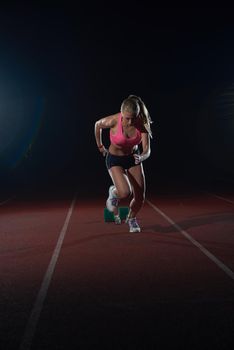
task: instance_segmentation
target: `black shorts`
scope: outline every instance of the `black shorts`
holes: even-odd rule
[[[108,152],[106,156],[106,160],[105,160],[108,171],[111,167],[116,166],[120,166],[124,168],[124,169],[128,169],[132,167],[138,165],[136,164],[135,163],[135,159],[133,155],[135,152],[135,154],[139,154],[140,153],[139,150],[138,150],[133,153],[129,155],[124,156],[126,155],[120,156],[114,155]]]

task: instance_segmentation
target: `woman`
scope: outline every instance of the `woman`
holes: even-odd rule
[[[129,213],[126,222],[128,222],[130,232],[140,232],[141,230],[137,222],[136,217],[144,202],[145,196],[145,177],[142,162],[148,158],[151,152],[150,147],[150,139],[152,136],[150,125],[152,122],[148,111],[144,103],[139,96],[131,95],[123,101],[121,105],[121,111],[119,113],[102,118],[95,123],[95,134],[96,142],[100,152],[106,157],[106,165],[113,182],[109,189],[109,196],[106,202],[107,209],[114,213],[116,223],[120,225],[121,221],[118,212],[118,205],[121,200],[133,195],[130,205]],[[108,152],[102,143],[102,129],[110,128],[110,144]],[[142,152],[141,154],[137,145],[142,144]]]

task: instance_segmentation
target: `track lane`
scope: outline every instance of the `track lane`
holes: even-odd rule
[[[219,259],[233,271],[234,271],[234,242],[233,238],[234,230],[234,206],[232,203],[224,201],[206,194],[194,196],[188,195],[182,196],[175,196],[174,199],[168,201],[162,200],[161,202],[157,200],[153,200],[152,203],[159,203],[159,208],[164,212],[181,228],[189,233],[191,237],[195,239]]]
[[[202,342],[209,341],[209,345],[215,348],[222,343],[223,348],[233,340],[229,329],[233,329],[233,317],[230,313],[233,303],[233,282],[195,247],[183,237],[159,215],[145,205],[139,217],[139,221],[144,227],[142,234],[130,234],[125,225],[103,224],[103,200],[77,203],[43,310],[33,345],[33,349],[65,348],[67,339],[72,340],[75,348],[87,349],[96,346],[115,349],[124,348],[134,349],[153,348],[160,343],[168,345],[194,345],[202,347]],[[178,199],[156,199],[171,212],[177,212]],[[186,214],[179,210],[178,217],[182,220],[187,220]],[[202,202],[195,198],[196,205],[203,211]],[[194,198],[189,198],[191,204]],[[208,208],[207,202],[204,208]]]
[[[27,321],[31,312],[44,275],[47,268],[60,231],[65,219],[69,205],[69,201],[60,201],[22,200],[18,199],[1,208],[0,217],[0,238],[1,242],[0,251],[0,305],[1,323],[0,327],[1,343],[1,348],[6,349],[18,349],[24,332]]]

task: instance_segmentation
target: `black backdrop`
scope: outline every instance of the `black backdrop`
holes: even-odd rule
[[[232,108],[232,90],[234,79],[234,57],[232,8],[155,8],[135,2],[110,8],[101,4],[80,9],[64,3],[57,6],[41,5],[34,6],[22,3],[2,8],[0,15],[0,43],[1,47],[0,68],[1,73],[0,98],[2,105],[12,99],[13,111],[11,115],[13,126],[14,116],[18,116],[18,124],[30,129],[36,114],[36,109],[31,111],[30,122],[26,122],[26,110],[19,115],[19,103],[43,100],[38,126],[18,160],[7,165],[6,159],[26,142],[24,134],[18,130],[18,143],[10,142],[11,151],[0,154],[1,178],[1,191],[29,191],[54,189],[58,191],[76,188],[81,192],[90,195],[104,191],[110,182],[103,159],[96,148],[94,136],[94,123],[99,118],[119,111],[121,102],[129,94],[139,95],[144,100],[153,120],[152,155],[145,163],[145,171],[150,190],[158,190],[161,185],[193,184],[221,179],[228,181],[233,179],[234,131],[234,118]],[[1,114],[1,133],[8,133],[14,139],[13,130],[2,121],[9,118],[6,107]],[[107,147],[109,142],[107,130],[102,134]],[[7,148],[2,143],[0,150]],[[20,97],[21,102],[14,102]]]

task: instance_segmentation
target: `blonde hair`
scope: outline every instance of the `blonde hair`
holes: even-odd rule
[[[135,95],[130,95],[122,102],[121,107],[121,111],[125,110],[136,115],[140,120],[142,124],[142,125],[152,139],[152,132],[150,124],[154,122],[151,119],[150,115],[144,103],[141,98]]]

